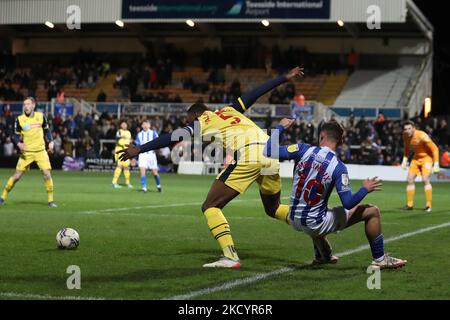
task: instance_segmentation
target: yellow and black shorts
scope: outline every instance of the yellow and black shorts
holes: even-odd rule
[[[21,154],[17,164],[16,166],[16,170],[23,171],[29,170],[30,166],[33,162],[36,162],[40,170],[51,170],[51,166],[47,152],[44,150],[40,150],[42,151],[26,151]]]
[[[263,152],[265,144],[250,144],[238,150],[235,154],[234,160],[215,178],[225,183],[227,186],[240,193],[245,192],[252,183],[256,181],[262,194],[273,195],[281,191],[281,179],[279,175],[279,164],[278,160],[268,158],[263,156]]]

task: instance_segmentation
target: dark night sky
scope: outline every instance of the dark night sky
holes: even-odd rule
[[[448,24],[448,18],[444,15],[448,12],[442,2],[426,0],[413,0],[429,20],[434,27],[434,59],[433,82],[432,105],[432,113],[436,115],[450,115],[450,104],[448,103],[450,100],[450,38],[446,33],[450,29],[445,25]]]

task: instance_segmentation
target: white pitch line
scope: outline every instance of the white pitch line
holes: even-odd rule
[[[193,215],[171,214],[166,214],[144,213],[123,213],[119,215],[122,216],[136,216],[150,218],[172,218],[174,217],[179,218],[198,219],[203,217],[199,215]],[[267,220],[269,216],[263,216],[263,215],[258,217],[246,216],[230,216],[229,219],[232,220]],[[115,215],[112,213],[102,213],[104,214],[111,215]]]
[[[296,268],[290,267],[286,267],[265,273],[260,273],[250,277],[235,280],[213,287],[192,291],[186,294],[174,296],[163,299],[164,300],[188,300],[196,297],[221,291],[232,289],[239,286],[255,283],[260,281],[296,270]],[[449,227],[450,225],[450,221],[442,224],[428,227],[389,238],[385,239],[384,243],[388,243],[417,235],[423,233],[442,228]],[[341,257],[346,256],[369,249],[370,245],[364,245],[336,254],[336,256]],[[310,262],[305,263],[310,265]]]
[[[31,299],[53,300],[104,300],[107,298],[98,297],[94,297],[72,296],[53,296],[47,295],[31,294],[27,293],[9,292],[0,292],[0,297],[14,298]]]
[[[235,287],[257,282],[282,274],[291,272],[295,270],[295,268],[289,267],[285,267],[266,273],[261,273],[251,277],[235,280],[216,287],[203,289],[196,291],[194,291],[184,295],[179,295],[164,299],[166,300],[182,300],[191,299],[198,296],[231,289]],[[11,292],[0,292],[0,297],[30,299],[53,300],[104,300],[109,299],[102,297],[65,296],[55,296],[25,293]],[[403,234],[386,239],[384,243],[388,243],[437,229],[444,228],[450,226],[450,222],[421,229],[415,231]],[[336,254],[337,256],[342,257],[368,249],[370,245],[365,245]]]
[[[144,209],[174,207],[187,206],[196,205],[200,205],[203,203],[199,203],[198,202],[194,203],[178,203],[172,204],[158,205],[138,206],[134,207],[116,208],[102,209],[98,210],[86,211],[78,212],[80,213],[87,214],[91,214],[106,213],[124,211],[133,210]]]
[[[126,211],[131,210],[147,209],[160,208],[178,207],[187,206],[199,206],[203,204],[203,202],[192,202],[188,203],[177,203],[173,204],[155,205],[141,206],[133,207],[113,208],[96,210],[88,211],[83,211],[77,213],[86,214],[108,214],[114,212]],[[234,199],[231,203],[237,202],[250,201],[260,201],[260,198],[256,199]],[[285,200],[291,198],[286,196],[287,197],[281,197],[282,200]]]

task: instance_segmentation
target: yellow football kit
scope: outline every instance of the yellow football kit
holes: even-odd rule
[[[116,134],[116,138],[117,140],[115,148],[115,160],[119,166],[125,167],[129,167],[130,163],[130,160],[122,161],[120,161],[117,153],[116,152],[127,148],[125,146],[131,143],[131,134],[129,130],[127,130],[119,129]]]
[[[112,182],[113,186],[118,187],[117,183],[123,168],[125,180],[125,184],[131,187],[130,182],[130,173],[129,168],[130,164],[130,160],[123,161],[119,160],[119,155],[116,153],[121,150],[126,149],[126,145],[129,145],[131,142],[131,134],[129,130],[119,129],[116,134],[117,140],[115,150],[115,161],[117,162],[117,166],[114,172]]]
[[[268,158],[263,156],[263,151],[269,136],[252,121],[230,105],[214,112],[210,111],[206,111],[198,118],[200,125],[201,135],[210,138],[214,137],[214,141],[221,141],[224,149],[234,154],[234,158],[231,162],[216,178],[220,180],[233,189],[241,193],[245,192],[251,184],[255,181],[259,184],[260,190],[263,194],[277,194],[281,189],[281,180],[279,174],[279,164],[277,160]]]
[[[20,156],[16,169],[22,171],[28,170],[30,166],[35,161],[41,170],[50,170],[51,166],[48,155],[45,149],[44,130],[48,129],[48,124],[46,119],[41,112],[34,112],[32,116],[27,116],[23,114],[17,117],[15,124],[15,133],[20,135],[25,145],[25,149]]]
[[[289,205],[280,205],[276,195],[281,191],[281,180],[279,174],[279,165],[278,160],[268,158],[263,155],[264,148],[269,136],[254,123],[243,114],[258,98],[277,86],[289,80],[284,76],[280,76],[265,83],[245,93],[230,105],[216,111],[203,110],[207,107],[203,105],[199,108],[191,106],[191,115],[198,114],[201,110],[201,115],[197,117],[198,121],[194,121],[184,128],[195,138],[199,131],[205,142],[213,139],[215,144],[219,142],[220,148],[226,150],[226,154],[233,154],[233,159],[216,178],[235,191],[241,193],[245,192],[255,180],[259,185],[261,194],[267,196],[261,198],[274,205],[275,212],[266,209],[266,213],[276,219],[288,223]],[[240,268],[239,258],[235,249],[230,227],[220,207],[202,207],[209,229],[223,251],[224,258],[212,263],[202,265],[206,267]],[[172,135],[164,135],[139,147],[141,153],[167,146],[178,139]],[[211,189],[209,194],[216,192]]]
[[[15,123],[15,134],[20,136],[20,140],[24,143],[25,147],[20,156],[16,168],[17,171],[24,171],[28,170],[33,162],[36,162],[38,166],[41,170],[51,170],[51,166],[46,149],[44,135],[44,129],[46,132],[48,140],[52,140],[47,121],[43,113],[39,112],[34,112],[29,116],[24,114],[17,116]],[[56,206],[53,200],[54,196],[53,194],[54,190],[53,181],[51,176],[44,176],[44,183],[47,193],[49,205]],[[12,190],[17,181],[14,176],[9,178],[7,182],[0,198],[0,203],[6,200],[10,191]],[[19,142],[19,137],[17,137],[17,142]]]

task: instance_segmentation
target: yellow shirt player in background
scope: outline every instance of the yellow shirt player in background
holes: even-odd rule
[[[112,183],[114,188],[122,188],[117,182],[123,169],[125,179],[125,183],[130,189],[133,186],[130,183],[130,173],[129,169],[130,165],[130,160],[123,161],[119,160],[118,154],[117,153],[118,151],[126,149],[126,146],[130,144],[132,139],[131,134],[129,130],[127,130],[128,126],[127,122],[123,119],[120,123],[120,128],[115,135],[117,140],[115,150],[115,161],[117,162],[117,166],[114,172]]]
[[[403,208],[406,210],[412,210],[414,203],[415,184],[414,183],[416,176],[421,175],[424,185],[426,200],[426,206],[424,210],[427,212],[431,212],[432,192],[432,187],[430,181],[430,174],[439,172],[439,149],[425,132],[417,129],[412,121],[406,121],[403,126],[404,134],[403,133],[404,151],[404,155],[402,163],[402,167],[406,169],[409,153],[411,149],[414,153],[413,159],[410,163],[407,179],[408,183],[407,188],[407,205]]]
[[[23,114],[17,117],[15,123],[15,135],[13,139],[15,143],[20,150],[21,154],[17,164],[15,173],[7,182],[0,199],[0,206],[7,198],[8,194],[30,166],[35,161],[43,174],[44,182],[48,197],[48,205],[51,207],[58,207],[53,199],[53,183],[51,175],[51,166],[45,146],[44,133],[48,143],[48,152],[53,153],[53,144],[52,134],[49,128],[47,120],[43,113],[34,111],[36,103],[34,98],[28,97],[23,102]]]

